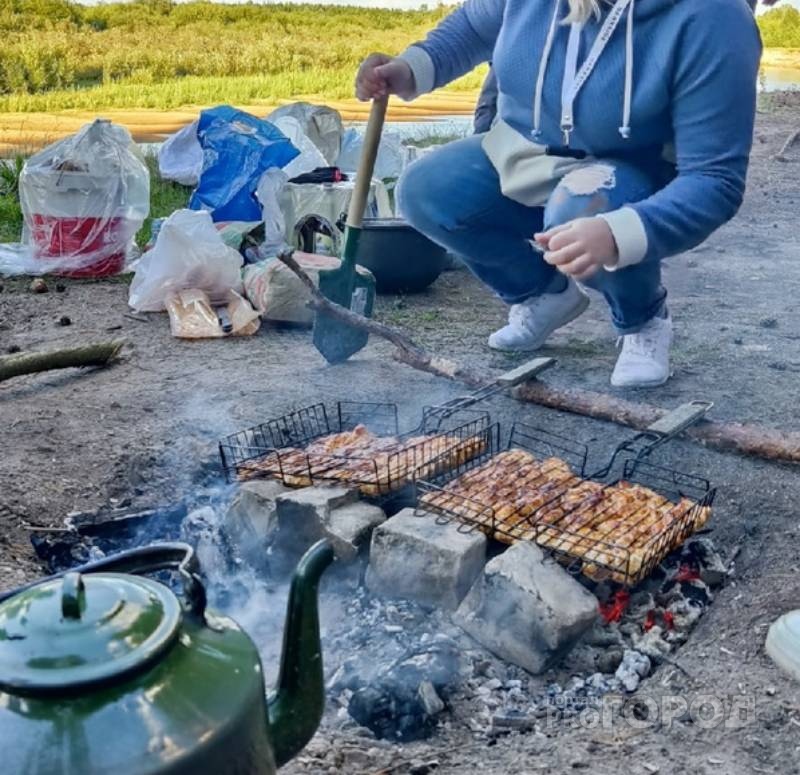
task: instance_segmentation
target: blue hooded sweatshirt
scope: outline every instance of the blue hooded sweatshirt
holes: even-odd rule
[[[567,127],[569,145],[599,159],[624,159],[655,171],[668,154],[675,171],[655,195],[605,216],[620,247],[620,266],[666,257],[693,248],[735,215],[742,201],[752,140],[761,45],[755,20],[746,0],[624,0],[617,4],[618,21],[575,98],[570,116],[564,90],[564,70],[580,72],[607,18],[615,12],[611,0],[600,0],[601,18],[592,18],[581,26],[562,23],[568,12],[567,0],[468,0],[419,43],[406,50],[402,56],[414,73],[417,94],[432,91],[490,60],[497,78],[500,145],[540,147],[565,145]],[[569,48],[572,66],[567,68]]]

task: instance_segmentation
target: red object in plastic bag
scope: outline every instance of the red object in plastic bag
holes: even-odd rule
[[[102,277],[119,273],[123,268],[125,260],[125,248],[134,225],[126,219],[120,218],[84,217],[61,217],[37,214],[32,214],[31,237],[36,250],[37,259],[56,259],[66,255],[78,258],[98,253],[99,259],[81,266],[77,269],[60,271],[59,275],[76,278]],[[109,254],[107,250],[119,245],[120,250]]]
[[[624,589],[619,589],[614,595],[609,602],[599,604],[599,608],[601,616],[606,624],[620,621],[628,606],[630,599],[630,595],[628,591]]]
[[[0,274],[60,274],[72,277],[93,277],[109,275],[123,269],[126,258],[135,254],[135,236],[148,214],[150,205],[150,182],[148,166],[127,129],[98,118],[75,134],[47,147],[26,161],[19,177],[19,196],[23,219],[22,242],[0,246]]]

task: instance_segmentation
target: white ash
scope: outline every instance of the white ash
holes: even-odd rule
[[[615,674],[615,678],[620,682],[627,692],[634,692],[638,687],[642,679],[647,677],[651,673],[652,663],[648,656],[634,650],[625,650],[623,660]]]
[[[595,625],[557,669],[537,678],[487,652],[452,624],[448,613],[408,601],[374,598],[363,585],[343,589],[339,583],[321,585],[320,606],[330,712],[325,723],[367,736],[377,743],[422,738],[436,733],[437,728],[460,718],[480,740],[511,732],[538,733],[543,718],[571,718],[598,704],[604,695],[633,692],[661,661],[684,642],[714,596],[702,577],[676,581],[683,562],[700,559],[715,571],[708,576],[717,579],[724,564],[708,539],[693,539],[634,593],[621,621]],[[213,554],[209,519],[191,519],[207,557]],[[358,714],[372,728],[364,730],[352,717]],[[644,624],[649,615],[658,622],[645,631]],[[670,627],[664,621],[665,612],[673,617]]]

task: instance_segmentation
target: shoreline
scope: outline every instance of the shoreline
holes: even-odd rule
[[[195,119],[201,110],[211,105],[189,105],[175,109],[150,109],[68,110],[55,113],[37,112],[0,112],[0,158],[21,154],[28,155],[57,140],[74,133],[82,126],[97,117],[107,118],[128,128],[137,142],[150,143],[160,142]],[[409,103],[394,98],[390,100],[387,120],[391,122],[416,122],[453,117],[464,117],[472,115],[479,90],[457,91],[441,90]],[[300,95],[280,100],[261,101],[236,107],[259,116],[266,116],[276,107],[298,101],[304,101],[327,105],[339,111],[345,123],[366,121],[370,106],[355,99],[330,100],[318,95]],[[763,66],[778,71],[797,71],[800,82],[800,49],[765,49],[762,59]]]
[[[777,68],[800,69],[800,49],[766,48],[763,52],[761,61],[762,67]]]
[[[57,113],[0,113],[0,157],[18,154],[29,154],[76,131],[86,123],[98,117],[107,118],[128,128],[136,141],[145,143],[160,142],[197,118],[200,111],[211,106],[189,106],[175,110],[141,109],[137,110],[119,109],[100,111],[65,111]],[[386,121],[406,123],[472,115],[478,95],[476,91],[442,91],[422,97],[412,103],[391,98]],[[294,98],[235,106],[245,111],[263,117],[282,105],[303,101],[329,106],[339,111],[345,123],[366,121],[369,113],[369,104],[352,99],[342,100],[328,100],[316,95],[301,95]]]

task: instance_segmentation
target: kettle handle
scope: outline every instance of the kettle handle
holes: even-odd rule
[[[188,544],[181,542],[166,542],[120,552],[66,571],[58,573],[12,590],[0,592],[0,603],[28,589],[47,581],[63,578],[67,573],[77,573],[83,575],[88,573],[111,572],[142,574],[163,570],[176,570],[181,577],[184,595],[188,602],[189,611],[200,619],[204,618],[207,601],[207,595],[200,576],[200,568],[194,549]]]

